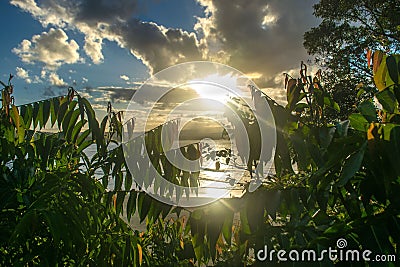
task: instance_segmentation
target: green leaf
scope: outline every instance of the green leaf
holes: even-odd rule
[[[374,54],[374,58],[378,58],[377,57],[381,58],[381,60],[374,60],[374,71],[373,76],[375,84],[379,91],[384,90],[387,86],[386,82],[386,78],[388,71],[386,62],[386,58],[387,56],[381,51],[376,51]]]
[[[21,107],[21,115],[23,116],[24,120],[24,124],[26,129],[29,129],[32,123],[33,112],[33,108],[31,104],[29,104]],[[22,109],[25,109],[24,113],[23,113]]]
[[[341,187],[345,185],[359,170],[361,166],[364,156],[367,145],[366,141],[361,147],[359,151],[351,155],[345,162],[342,169],[341,174],[338,181],[337,186]]]
[[[330,144],[333,138],[336,128],[334,127],[322,127],[324,128],[320,128],[319,135],[320,143],[323,148],[327,148]],[[303,151],[298,151],[299,153],[303,153]]]
[[[91,140],[87,140],[85,141],[84,141],[80,144],[79,145],[77,150],[76,151],[77,154],[80,154],[81,152],[92,144],[93,144],[93,141]]]
[[[90,134],[91,130],[90,132],[90,129],[85,130],[82,134],[80,134],[76,141],[76,143],[78,146],[81,145],[82,142],[86,140],[86,139]]]
[[[89,129],[91,129],[92,134],[92,138],[95,139],[98,147],[101,145],[102,141],[104,138],[105,137],[101,135],[99,124],[96,118],[95,112],[94,111],[91,105],[88,100],[84,98],[80,98],[80,100],[82,104],[85,108],[89,124]]]
[[[44,110],[44,102],[42,101],[40,102],[39,103],[39,108],[37,116],[37,118],[39,125],[39,126],[41,130],[44,126],[44,118],[43,114]]]
[[[68,103],[67,98],[62,98],[60,102],[60,104],[57,116],[58,128],[61,129],[61,125],[65,115],[68,109]]]
[[[35,102],[33,105],[33,128],[37,128],[36,127],[38,123],[38,118],[39,106],[39,102]]]
[[[308,104],[306,103],[300,103],[296,104],[296,105],[294,109],[296,112],[302,112],[304,109],[309,108]]]
[[[76,123],[78,119],[79,114],[80,116],[80,111],[77,109],[73,111],[68,123],[68,127],[66,128],[65,135],[66,140],[68,140],[72,141],[72,140],[71,136],[76,124]]]
[[[368,121],[369,122],[375,122],[377,119],[377,114],[376,109],[374,105],[371,101],[363,101],[357,108],[360,112]]]
[[[116,214],[119,215],[123,212],[123,205],[125,198],[126,193],[125,191],[121,191],[117,193],[116,204]]]
[[[400,85],[395,85],[393,88],[394,93],[398,103],[400,106]]]
[[[392,55],[388,57],[387,56],[386,61],[387,67],[389,75],[392,81],[396,84],[400,83],[399,82],[399,72],[400,74],[396,60],[396,58]]]
[[[200,263],[203,259],[204,255],[204,246],[205,230],[206,226],[204,218],[204,213],[203,209],[198,209],[191,213],[190,220],[190,226],[192,239],[192,243],[193,247],[196,257],[196,258]]]
[[[394,94],[388,89],[384,89],[386,90],[381,91],[376,94],[376,97],[381,105],[382,105],[383,109],[391,113],[392,113],[395,111],[396,105],[396,99]]]
[[[340,108],[338,104],[330,97],[326,96],[324,96],[324,105],[333,109],[337,111],[338,112],[340,112]]]
[[[82,128],[86,123],[87,122],[86,120],[80,121],[74,126],[71,136],[71,139],[72,143],[77,143],[77,140]]]
[[[358,113],[354,113],[349,116],[350,124],[355,130],[361,131],[363,132],[367,132],[369,126],[369,122],[366,120],[364,116]]]
[[[134,215],[136,208],[136,206],[137,192],[135,190],[131,190],[130,193],[126,208],[127,216],[128,221],[129,221],[133,213]]]
[[[222,233],[225,240],[228,244],[229,245],[231,244],[232,234],[232,230],[234,215],[233,211],[230,211],[225,214],[224,222],[222,228]]]
[[[25,131],[24,123],[22,118],[20,118],[19,112],[17,107],[14,105],[12,105],[12,111],[11,116],[13,120],[17,130],[18,138],[18,143],[22,143],[24,141]]]
[[[43,126],[44,128],[50,116],[51,101],[49,100],[45,100],[43,103]]]
[[[130,172],[129,171],[129,170],[126,171],[124,188],[126,190],[130,190],[132,185],[132,176]]]
[[[251,235],[251,231],[250,226],[248,219],[247,209],[245,206],[240,212],[241,232],[242,230],[243,232],[243,233],[247,235]]]
[[[293,110],[293,109],[300,99],[301,88],[302,87],[298,85],[296,80],[295,79],[291,79],[288,81],[287,88],[287,99],[288,103],[287,108],[288,106],[289,110]]]
[[[83,104],[81,96],[78,93],[78,104],[81,116],[81,120],[84,120],[85,115],[85,111],[84,104]]]
[[[350,122],[349,120],[345,120],[345,121],[340,122],[335,125],[337,134],[341,137],[343,137],[347,136],[348,130],[348,129]]]
[[[139,195],[137,201],[137,207],[140,220],[140,222],[143,222],[148,214],[149,211],[152,203],[152,201],[151,197],[146,194],[142,193],[140,194]]]
[[[60,106],[59,99],[57,98],[52,98],[50,101],[50,108],[51,122],[51,126],[52,128],[57,120],[58,113],[59,109],[59,104]]]

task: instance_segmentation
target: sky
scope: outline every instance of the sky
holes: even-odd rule
[[[192,61],[211,61],[226,64],[246,74],[262,89],[273,98],[279,101],[284,101],[285,95],[283,80],[283,73],[297,73],[301,62],[312,60],[303,47],[303,33],[320,22],[312,15],[313,11],[312,7],[316,0],[135,0],[1,0],[0,5],[0,22],[3,26],[0,35],[0,80],[7,82],[10,73],[15,76],[13,80],[16,104],[22,104],[59,95],[65,94],[68,86],[73,86],[76,90],[89,99],[97,110],[102,111],[106,110],[106,104],[109,100],[118,108],[123,109],[131,97],[134,90],[139,88],[151,75],[176,64]]]

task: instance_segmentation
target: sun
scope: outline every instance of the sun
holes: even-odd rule
[[[211,75],[207,76],[202,79],[194,80],[189,81],[188,84],[201,98],[219,101],[225,105],[229,100],[232,95],[232,92],[236,90],[237,84],[237,78],[229,74],[223,76],[216,74]]]

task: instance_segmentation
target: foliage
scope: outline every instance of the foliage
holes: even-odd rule
[[[140,244],[146,241],[120,217],[125,214],[129,219],[136,211],[142,222],[146,217],[149,225],[160,216],[165,217],[171,208],[163,203],[159,203],[136,189],[141,185],[133,185],[132,175],[127,171],[121,143],[112,149],[110,145],[115,142],[113,136],[120,138],[122,133],[121,114],[109,108],[107,116],[99,123],[89,102],[70,87],[67,96],[57,97],[17,107],[13,104],[12,95],[11,75],[9,82],[2,91],[3,103],[1,113],[0,141],[1,161],[0,189],[1,193],[0,206],[1,210],[0,266],[19,265],[111,265],[117,266],[147,264],[151,252]],[[145,138],[150,139],[147,149],[153,150],[156,143],[149,138],[161,130],[154,129],[145,134]],[[86,149],[91,146],[96,146],[96,154],[90,159],[86,153]],[[54,133],[39,132],[50,126],[58,130]],[[180,178],[183,172],[176,170],[176,178]],[[165,170],[164,162],[159,161],[161,169]],[[114,184],[110,189],[110,177],[112,177]],[[97,179],[95,174],[103,173],[101,178]],[[124,200],[128,203],[124,211]]]
[[[305,33],[304,38],[304,44],[309,53],[315,56],[317,64],[324,68],[324,80],[327,91],[331,92],[334,100],[339,103],[341,110],[338,118],[346,119],[348,115],[355,111],[355,104],[359,103],[354,89],[356,85],[362,82],[367,88],[373,86],[371,73],[366,64],[366,55],[371,53],[365,49],[391,51],[397,54],[400,50],[400,5],[398,0],[365,0],[361,1],[353,0],[348,1],[338,0],[322,0],[314,6],[314,14],[323,20],[318,26]]]
[[[1,173],[0,178],[0,264],[5,266],[14,265],[112,265],[179,266],[198,265],[235,266],[264,264],[255,260],[252,253],[266,246],[277,249],[314,249],[318,251],[335,246],[337,238],[345,238],[351,248],[368,249],[377,254],[400,256],[399,246],[400,234],[400,172],[397,165],[400,160],[400,56],[377,51],[371,56],[374,89],[367,92],[365,87],[358,88],[357,96],[364,98],[347,120],[333,121],[329,117],[340,109],[329,92],[323,85],[321,72],[313,78],[307,74],[307,67],[302,63],[300,79],[287,76],[286,84],[288,105],[284,108],[263,94],[272,111],[278,128],[275,161],[276,176],[269,177],[257,191],[245,193],[241,198],[223,199],[214,204],[181,213],[181,209],[171,207],[152,198],[138,189],[150,186],[152,182],[144,171],[142,177],[133,177],[127,169],[122,145],[114,140],[121,137],[123,130],[119,113],[109,108],[107,116],[99,123],[89,102],[71,88],[67,95],[17,107],[13,103],[11,77],[7,85],[3,83],[0,134]],[[153,165],[162,176],[173,183],[187,185],[196,191],[198,173],[188,173],[168,165],[160,146],[161,126],[144,133],[143,137]],[[135,212],[147,225],[147,231],[143,234],[132,228],[121,218],[126,216],[129,221]],[[143,145],[139,139],[135,138],[123,145],[132,146],[139,164]],[[196,158],[199,152],[194,143],[180,149],[187,158]],[[85,149],[94,145],[97,151],[92,158],[87,157]],[[238,113],[250,127],[251,113]],[[53,124],[58,130],[52,134],[40,131]],[[251,160],[256,160],[259,153],[253,151]],[[320,264],[328,266],[336,263],[327,261]],[[376,100],[367,97],[372,92]],[[174,192],[181,197],[185,192]],[[218,157],[225,157],[220,150]]]
[[[92,177],[99,160],[88,160],[84,151],[90,144],[97,144],[97,159],[103,158],[107,145],[89,102],[78,95],[78,100],[74,99],[75,90],[70,89],[67,96],[58,97],[17,107],[4,98],[6,87],[3,91],[3,103],[0,121],[1,142],[0,215],[1,236],[0,241],[0,266],[27,265],[43,265],[54,266],[58,264],[67,265],[122,265],[127,261],[139,264],[141,260],[138,255],[139,238],[117,214],[115,208],[110,208],[105,201],[105,188]],[[34,130],[44,129],[46,125],[56,125],[59,131],[53,134],[42,133]],[[89,122],[89,130],[84,128]],[[12,87],[9,81],[8,88]]]
[[[276,176],[269,178],[262,187],[251,193],[247,192],[241,199],[223,199],[218,205],[224,206],[223,210],[210,206],[194,211],[190,219],[192,239],[197,258],[207,263],[211,258],[217,266],[233,266],[242,264],[257,265],[262,263],[251,258],[251,250],[257,251],[266,245],[271,249],[314,249],[318,251],[336,246],[336,241],[340,238],[346,238],[349,248],[371,250],[374,254],[393,255],[399,256],[398,243],[400,235],[399,204],[400,173],[397,165],[400,160],[400,139],[399,106],[400,100],[399,69],[398,64],[400,56],[389,56],[376,51],[374,76],[377,87],[375,96],[382,108],[377,109],[372,99],[366,100],[357,107],[358,112],[353,114],[346,120],[331,124],[324,110],[335,109],[336,105],[317,78],[305,77],[287,80],[288,104],[284,109],[265,96],[270,103],[279,130],[277,151],[275,157]],[[326,258],[325,262],[313,262],[317,265],[331,266],[336,263]],[[220,214],[222,220],[217,220],[213,212]],[[381,265],[394,266],[391,261]],[[359,94],[365,93],[361,88]],[[307,266],[314,263],[306,262]],[[296,266],[305,264],[300,262]]]

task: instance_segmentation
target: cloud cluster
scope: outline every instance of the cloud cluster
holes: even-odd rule
[[[16,77],[23,79],[24,79],[27,84],[35,83],[39,83],[42,82],[40,78],[36,75],[35,75],[32,77],[30,76],[29,71],[24,69],[25,68],[20,67],[16,67]]]
[[[202,42],[207,48],[207,54],[209,58],[222,58],[228,64],[246,73],[261,73],[260,81],[265,86],[273,85],[273,77],[277,74],[300,65],[300,60],[307,60],[307,54],[302,45],[302,37],[305,31],[318,22],[312,15],[312,5],[317,1],[307,0],[271,0],[267,1],[263,0],[244,1],[240,0],[198,0],[206,8],[207,16],[200,19],[195,27],[204,35]]]
[[[59,87],[63,87],[67,86],[67,83],[55,73],[50,73],[49,76],[49,80],[52,86],[53,85]]]
[[[78,44],[73,40],[69,40],[63,29],[76,29],[85,35],[83,49],[87,57],[96,65],[104,61],[102,50],[104,40],[114,41],[121,47],[127,49],[148,67],[150,74],[175,64],[195,60],[210,60],[228,64],[253,77],[258,85],[265,88],[277,87],[277,75],[298,67],[300,62],[308,57],[302,45],[302,37],[304,32],[318,23],[312,14],[312,6],[317,0],[196,0],[205,10],[204,16],[198,18],[192,32],[174,28],[168,28],[153,22],[138,20],[140,10],[137,0],[78,0],[74,1],[56,0],[10,0],[12,4],[29,13],[46,27],[50,26],[56,28],[23,41],[14,51],[25,62],[41,61],[49,68],[55,68],[64,63],[75,63],[80,60]]]
[[[91,0],[64,1],[60,0],[45,0],[38,2],[31,0],[11,0],[12,4],[29,13],[38,20],[46,27],[51,25],[67,29],[77,29],[85,35],[83,48],[87,56],[96,64],[101,63],[104,58],[102,51],[103,40],[115,41],[122,47],[130,50],[134,56],[143,61],[148,67],[150,72],[157,71],[176,63],[203,58],[199,50],[196,35],[179,29],[170,29],[152,22],[147,22],[139,20],[133,16],[137,10],[137,0],[119,0],[111,1],[103,0],[99,1]],[[37,53],[36,49],[32,47],[31,41],[26,40],[15,50],[23,61],[44,61]],[[61,62],[56,60],[50,60],[50,66]],[[76,62],[75,57],[70,53],[70,62]],[[39,38],[34,36],[35,40]]]
[[[21,42],[18,47],[11,50],[20,57],[23,62],[28,63],[40,62],[44,63],[45,67],[49,69],[55,69],[63,64],[71,64],[76,63],[80,60],[78,49],[79,51],[79,45],[73,40],[68,41],[68,35],[61,29],[57,29],[51,28],[48,32],[44,32],[39,35],[34,35],[30,41],[26,39]]]

